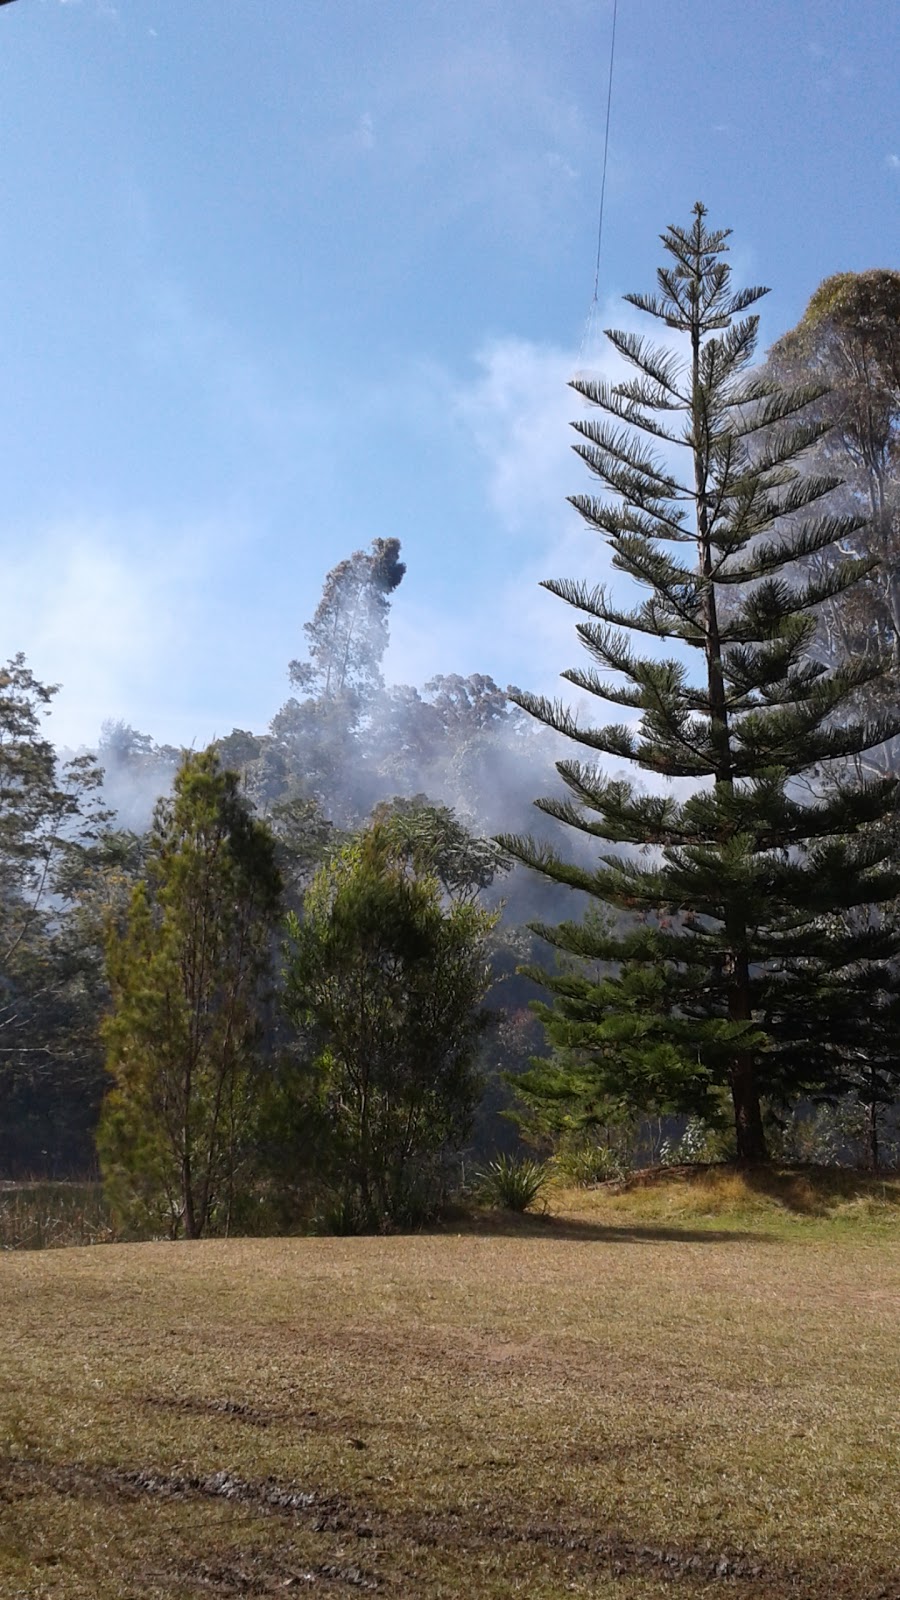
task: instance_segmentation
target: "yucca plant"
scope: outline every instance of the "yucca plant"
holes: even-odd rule
[[[529,1209],[549,1180],[550,1174],[546,1166],[530,1158],[518,1158],[503,1154],[477,1175],[481,1197],[492,1207],[523,1213]]]

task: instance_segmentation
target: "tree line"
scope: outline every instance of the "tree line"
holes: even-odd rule
[[[880,1162],[900,1080],[900,859],[896,850],[900,741],[897,548],[900,417],[900,273],[841,274],[820,286],[799,325],[755,365],[760,288],[733,288],[724,233],[696,206],[689,226],[667,228],[656,292],[626,297],[664,336],[608,335],[633,375],[616,384],[579,378],[572,385],[590,406],[575,445],[596,486],[572,502],[610,552],[616,588],[560,579],[545,586],[574,609],[587,663],[562,674],[582,696],[579,709],[475,675],[437,677],[422,689],[384,684],[390,606],[405,574],[397,539],[378,540],[331,571],[290,677],[293,693],[262,736],[238,729],[200,754],[161,748],[126,727],[107,727],[98,752],[62,761],[43,731],[53,694],[18,655],[0,675],[0,984],[0,1162],[10,1173],[84,1166],[95,1146],[114,1207],[135,1230],[188,1234],[253,1226],[253,1206],[279,1205],[286,1222],[318,1203],[343,1228],[424,1217],[444,1196],[457,1151],[501,1142],[504,1110],[543,1148],[588,1148],[654,1118],[685,1118],[744,1162],[763,1161],[798,1106],[839,1105],[857,1115],[867,1164]],[[563,741],[579,751],[556,762],[564,788],[537,800],[539,825],[528,827],[535,777]],[[589,723],[582,707],[598,700],[618,708],[618,721]]]

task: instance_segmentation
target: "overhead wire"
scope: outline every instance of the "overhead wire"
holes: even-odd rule
[[[596,262],[593,295],[593,302],[597,301],[598,295],[601,259],[605,199],[607,176],[612,95],[616,34],[618,0],[613,0],[613,9],[608,76],[602,173],[600,196]]]
[[[580,359],[593,333],[599,297],[599,289],[602,254],[603,233],[609,152],[612,95],[614,76],[618,0],[613,0],[613,5],[608,70],[601,182],[600,190],[595,271],[592,297],[579,351]]]

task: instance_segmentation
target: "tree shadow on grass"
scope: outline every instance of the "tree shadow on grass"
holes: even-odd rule
[[[534,1239],[546,1241],[615,1243],[620,1242],[725,1243],[729,1242],[760,1243],[776,1242],[777,1234],[747,1229],[664,1225],[651,1221],[632,1223],[601,1222],[537,1213],[522,1214],[497,1210],[488,1212],[468,1212],[446,1222],[438,1231],[476,1237]]]
[[[900,1213],[900,1187],[897,1171],[886,1171],[876,1175],[856,1168],[795,1163],[790,1166],[771,1165],[740,1169],[743,1180],[753,1193],[775,1202],[788,1212],[801,1216],[823,1216],[840,1203],[875,1203]]]
[[[729,1210],[738,1211],[763,1200],[775,1213],[796,1218],[826,1218],[842,1205],[873,1205],[884,1211],[900,1213],[900,1174],[893,1170],[875,1174],[855,1168],[806,1163],[772,1163],[744,1165],[733,1162],[701,1163],[670,1167],[653,1167],[631,1174],[625,1185],[628,1190],[653,1189],[695,1193],[700,1202],[705,1194],[710,1202],[723,1201]]]

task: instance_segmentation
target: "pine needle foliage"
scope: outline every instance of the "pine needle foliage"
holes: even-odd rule
[[[528,692],[512,696],[529,713],[583,747],[588,756],[558,763],[567,794],[536,801],[544,812],[601,844],[596,866],[575,865],[544,843],[517,836],[500,841],[519,861],[604,903],[610,913],[537,930],[563,955],[561,970],[541,976],[554,998],[545,1015],[557,1057],[539,1069],[544,1094],[629,1100],[646,1110],[708,1110],[724,1093],[733,1110],[738,1153],[747,1162],[766,1158],[761,1099],[787,1100],[836,1076],[840,1050],[816,1018],[831,1013],[842,981],[877,983],[899,940],[888,918],[868,915],[847,929],[832,912],[884,906],[900,889],[886,829],[873,828],[896,804],[897,779],[854,780],[852,759],[898,732],[900,711],[860,714],[860,687],[892,670],[885,655],[824,665],[813,653],[817,606],[867,579],[872,561],[841,557],[840,545],[858,535],[864,518],[827,509],[836,478],[804,470],[804,458],[829,426],[815,410],[823,390],[811,382],[783,388],[772,374],[753,369],[762,287],[732,288],[725,230],[711,230],[699,203],[688,227],[668,227],[655,292],[625,298],[666,330],[664,346],[627,331],[607,334],[634,374],[618,384],[579,378],[571,385],[594,409],[576,428],[576,450],[601,488],[571,501],[609,547],[613,567],[645,592],[632,606],[605,587],[560,579],[543,585],[579,613],[577,632],[590,663],[562,675],[581,691],[624,709],[623,719],[593,727],[561,703]],[[642,637],[671,643],[671,656],[641,654]],[[833,559],[818,573],[810,558],[827,549]],[[638,770],[634,781],[618,774],[622,762]]]

